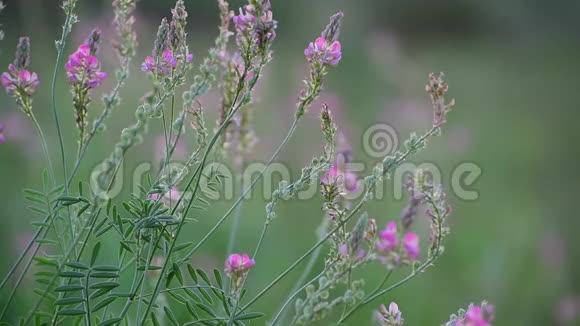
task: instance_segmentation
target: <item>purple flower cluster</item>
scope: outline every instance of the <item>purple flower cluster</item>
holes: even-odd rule
[[[261,8],[256,8],[254,4],[249,4],[239,9],[239,14],[232,18],[237,34],[238,45],[242,46],[247,42],[251,45],[255,45],[262,48],[276,38],[276,31],[277,23],[273,18],[273,14],[271,10],[271,4],[269,0],[265,0],[261,6]]]
[[[178,55],[174,55],[173,51],[167,49],[163,51],[163,52],[160,58],[158,58],[158,62],[154,57],[150,56],[146,57],[144,61],[141,66],[141,70],[144,72],[151,72],[157,74],[161,76],[165,76],[169,74],[177,65],[182,56]],[[193,58],[193,54],[186,54],[186,61],[187,63],[191,62]]]
[[[358,182],[356,174],[350,171],[343,171],[339,168],[339,164],[334,163],[332,167],[321,177],[321,181],[325,186],[331,185],[335,185],[340,186],[340,188],[352,193],[357,191],[359,189]]]
[[[102,82],[108,75],[104,72],[100,71],[100,63],[97,57],[91,54],[91,46],[88,44],[82,44],[73,54],[69,56],[69,60],[66,62],[65,67],[69,81],[75,85],[80,84],[83,88],[90,89],[100,86]]]
[[[396,222],[390,221],[385,228],[380,232],[380,236],[376,244],[376,250],[385,254],[390,254],[396,250],[399,246],[399,236]],[[420,255],[420,249],[419,236],[412,232],[407,232],[402,239],[402,248],[406,257],[412,262],[417,260]]]
[[[18,93],[22,96],[31,96],[35,91],[38,87],[40,83],[37,74],[33,72],[32,73],[26,69],[19,69],[13,64],[8,65],[8,72],[4,72],[0,77],[1,84],[5,89],[8,94],[11,95]]]
[[[337,40],[330,42],[325,38],[321,36],[317,38],[313,43],[312,41],[304,51],[304,53],[308,61],[312,63],[319,63],[325,65],[336,66],[340,61],[342,56],[341,47],[341,43]]]
[[[248,271],[255,265],[255,261],[246,254],[239,254],[235,253],[230,255],[227,259],[225,263],[225,272],[228,277],[240,277]]]
[[[381,304],[376,318],[381,325],[388,326],[402,326],[404,323],[404,319],[402,318],[402,314],[398,306],[395,302],[391,302],[388,308],[383,304]]]
[[[491,322],[494,316],[494,309],[493,305],[486,304],[481,306],[475,305],[470,306],[466,312],[464,317],[457,320],[452,323],[451,326],[492,326]]]

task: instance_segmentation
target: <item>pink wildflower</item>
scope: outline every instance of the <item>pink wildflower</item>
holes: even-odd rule
[[[383,325],[388,326],[403,326],[404,322],[401,311],[399,310],[398,306],[395,302],[391,302],[388,308],[383,304],[381,304],[377,317],[378,321]]]
[[[69,56],[69,59],[65,65],[65,67],[69,81],[74,84],[82,84],[83,87],[89,89],[100,86],[102,82],[108,75],[104,72],[100,71],[100,63],[97,57],[90,54],[91,46],[88,44],[81,44],[75,53]]]
[[[174,55],[173,51],[167,49],[163,51],[163,52],[160,58],[158,58],[159,62],[157,63],[155,58],[150,56],[146,57],[144,61],[141,66],[141,70],[144,72],[150,71],[151,72],[156,73],[162,76],[168,75],[171,71],[173,69],[177,66],[178,62],[182,57],[181,55]],[[186,62],[188,63],[193,60],[193,54],[186,54]]]
[[[420,254],[419,238],[417,234],[410,232],[406,234],[405,233],[403,240],[404,249],[407,254],[408,259],[412,261],[413,261],[417,260]]]
[[[0,144],[3,144],[5,141],[5,137],[3,133],[4,129],[4,127],[1,123],[0,126]]]
[[[338,182],[343,186],[346,191],[351,192],[356,192],[358,189],[358,180],[356,174],[352,172],[348,171],[344,172],[340,170],[336,162],[326,173],[321,179],[322,183],[327,184],[335,184]]]
[[[456,321],[452,326],[491,326],[491,322],[494,316],[494,309],[493,305],[487,304],[482,304],[482,306],[473,305],[469,307],[465,314],[465,317]]]
[[[242,275],[246,272],[250,270],[255,264],[254,258],[253,260],[246,254],[231,254],[227,259],[225,263],[225,272],[229,277]]]
[[[178,188],[174,186],[166,193],[162,196],[158,194],[151,194],[150,197],[151,200],[157,200],[160,198],[161,201],[168,206],[170,206],[178,202],[182,195],[182,194],[178,189]]]
[[[397,247],[398,243],[398,239],[397,226],[396,222],[390,221],[387,225],[385,229],[380,232],[380,239],[376,246],[377,250],[385,253],[389,253]]]
[[[0,81],[1,85],[5,88],[6,92],[11,95],[17,92],[21,92],[21,95],[31,96],[38,87],[39,83],[38,77],[36,73],[32,73],[25,69],[20,70],[13,64],[8,65],[8,72],[4,72],[0,77]]]
[[[319,62],[323,65],[327,65],[336,66],[341,59],[342,55],[340,42],[336,40],[330,43],[323,37],[319,37],[313,42],[311,42],[305,50],[304,53],[309,62]]]

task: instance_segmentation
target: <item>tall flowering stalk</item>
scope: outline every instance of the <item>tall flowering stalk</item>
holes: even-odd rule
[[[32,103],[33,105],[33,96],[40,85],[40,81],[37,73],[29,70],[31,61],[30,56],[30,39],[27,37],[21,37],[18,42],[16,49],[14,62],[8,65],[8,71],[4,72],[0,75],[0,85],[5,89],[6,93],[12,97],[21,111],[31,120],[40,138],[44,154],[48,165],[51,177],[54,181],[54,169],[44,134],[40,125],[33,112]],[[4,140],[4,135],[2,135],[2,143]]]
[[[65,63],[65,68],[67,72],[67,76],[72,86],[71,90],[73,95],[73,105],[75,110],[76,124],[79,131],[79,153],[81,148],[86,142],[88,130],[88,107],[91,100],[90,94],[91,90],[101,85],[107,74],[101,71],[100,63],[97,54],[99,48],[101,36],[101,30],[94,29],[85,43],[81,44],[75,52],[69,56],[69,60]]]

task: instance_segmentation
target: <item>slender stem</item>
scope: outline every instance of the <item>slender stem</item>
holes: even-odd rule
[[[249,192],[253,189],[254,185],[258,182],[265,172],[270,166],[277,157],[281,151],[286,145],[290,139],[296,128],[299,119],[295,119],[290,129],[285,138],[271,157],[267,163],[250,185],[246,189],[234,203],[230,208],[206,235],[197,243],[195,247],[190,250],[185,257],[179,260],[178,264],[181,264],[189,259],[211,236],[225,221],[234,210],[244,199]]]
[[[279,319],[282,321],[284,320],[284,313],[285,309],[299,293],[300,293],[309,285],[313,283],[321,277],[327,271],[327,267],[324,270],[311,280],[303,285],[299,286],[302,282],[296,283],[295,287],[290,292],[291,294],[285,301],[279,309],[273,320],[268,324],[271,326],[275,326]]]
[[[239,229],[239,225],[243,204],[243,202],[236,206],[236,208],[232,225],[228,242],[227,253],[228,256],[233,253],[233,250],[235,245],[237,234]],[[243,187],[243,179],[241,176],[244,170],[244,165],[243,162],[240,166],[240,176],[239,180],[240,186],[240,192],[243,192],[244,188]]]
[[[59,142],[61,156],[62,168],[64,180],[68,180],[68,176],[65,150],[59,116],[58,114],[56,100],[56,82],[61,63],[62,56],[65,46],[67,37],[70,32],[71,19],[76,2],[71,3],[73,4],[69,4],[69,10],[66,14],[65,22],[63,28],[60,41],[59,41],[57,49],[57,56],[53,71],[51,87],[51,107],[53,114],[57,131]],[[74,237],[73,222],[70,207],[67,209],[68,213],[68,218],[69,230],[73,239]],[[69,190],[68,182],[65,186],[65,195],[68,196]],[[75,252],[76,254],[76,247]]]
[[[41,140],[42,147],[45,158],[49,167],[49,169],[50,177],[53,183],[56,183],[55,175],[55,171],[53,165],[48,148],[48,147],[45,136],[39,123],[35,116],[31,111],[30,113],[30,117],[36,130],[37,130],[39,137]]]
[[[144,272],[145,273],[149,270],[150,262],[152,258],[153,254],[153,247],[154,243],[152,238],[150,238],[149,243],[149,247],[147,255],[147,259]],[[136,319],[134,320],[139,320],[140,312],[141,312],[142,300],[138,300],[136,314]],[[145,288],[145,286],[141,287],[139,298],[143,297]],[[163,235],[159,235],[160,238]]]

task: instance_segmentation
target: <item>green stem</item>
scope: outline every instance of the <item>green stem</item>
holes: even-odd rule
[[[227,251],[228,256],[233,253],[234,248],[239,228],[239,224],[243,205],[242,201],[236,208],[233,221],[232,226],[229,237]],[[243,187],[243,178],[239,177],[240,188],[240,192],[243,192],[244,188]],[[244,169],[244,164],[240,164],[240,177],[243,173]]]
[[[145,274],[149,269],[151,259],[152,261],[153,255],[153,245],[154,243],[152,238],[150,238],[149,242],[149,246],[147,255],[147,259],[144,271]],[[139,298],[142,298],[144,294],[145,286],[142,286],[140,291],[138,303],[137,302],[136,319],[134,320],[139,320],[140,312],[141,312],[142,300]],[[161,234],[158,236],[160,237],[163,235]]]
[[[297,117],[294,121],[290,129],[285,138],[265,166],[258,175],[253,181],[245,190],[236,201],[230,208],[220,219],[214,226],[200,241],[196,246],[192,249],[180,260],[178,262],[179,265],[188,260],[211,236],[220,227],[239,204],[243,201],[246,196],[253,188],[273,162],[277,157],[281,151],[286,145],[290,139],[296,128],[299,119]]]
[[[285,313],[284,312],[286,308],[298,294],[302,292],[307,286],[313,283],[326,273],[327,269],[325,268],[324,270],[311,280],[300,287],[299,284],[302,284],[303,282],[296,283],[295,287],[290,291],[291,295],[289,296],[278,310],[278,311],[274,318],[268,325],[273,326],[280,320],[283,321]]]

